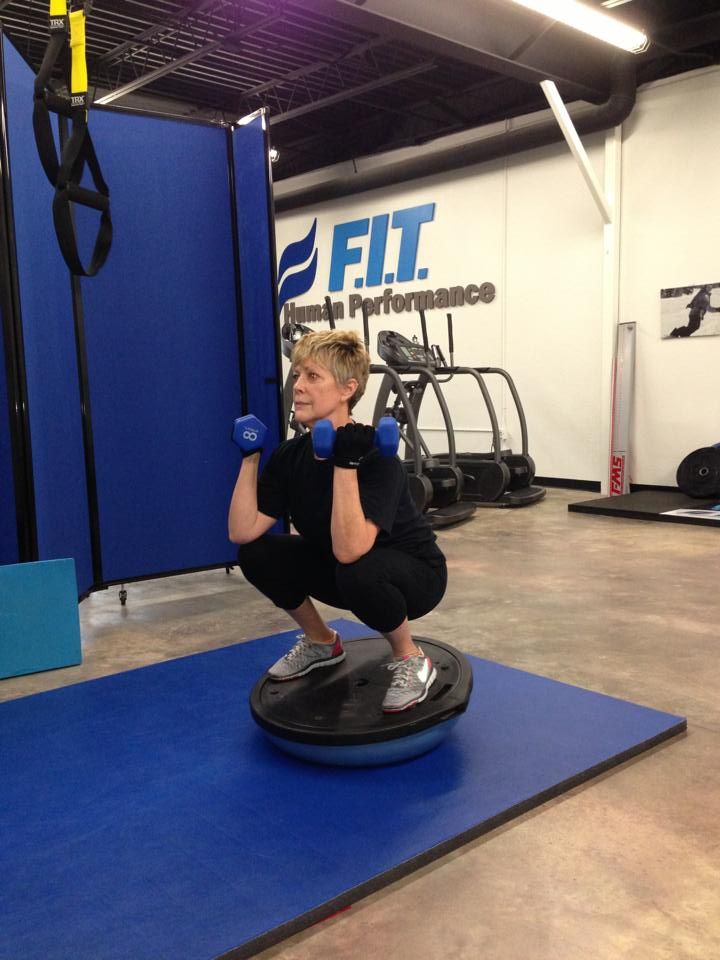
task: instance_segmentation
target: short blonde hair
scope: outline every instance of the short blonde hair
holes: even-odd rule
[[[358,387],[349,401],[349,411],[353,408],[363,395],[365,391],[370,371],[370,358],[363,341],[354,330],[336,330],[313,331],[305,335],[294,345],[291,364],[295,365],[310,360],[320,363],[330,371],[339,385],[346,385],[350,379],[356,379]]]

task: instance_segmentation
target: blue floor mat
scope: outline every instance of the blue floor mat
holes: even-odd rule
[[[293,631],[0,704],[0,960],[232,960],[250,956],[554,796],[686,729],[684,719],[472,657],[474,691],[467,711],[446,741],[433,752],[394,766],[357,769],[306,764],[276,749],[253,723],[247,706],[251,688],[267,666],[287,649]],[[368,634],[358,623],[334,621],[346,638]]]

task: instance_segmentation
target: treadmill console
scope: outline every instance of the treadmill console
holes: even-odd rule
[[[421,365],[430,367],[434,369],[436,365],[436,360],[430,351],[425,349],[422,344],[410,340],[396,331],[379,331],[377,344],[378,354],[389,367],[399,367],[409,365]]]

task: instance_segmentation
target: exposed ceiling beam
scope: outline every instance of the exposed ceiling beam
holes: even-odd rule
[[[276,126],[281,123],[324,108],[349,99],[353,99],[391,84],[405,80],[434,69],[436,65],[434,61],[427,61],[407,69],[383,76],[372,81],[353,87],[305,104],[270,117],[269,122],[271,126]]]
[[[708,43],[717,41],[720,25],[720,11],[716,11],[706,15],[691,19],[684,19],[677,23],[662,27],[658,32],[657,41],[661,49],[665,44],[671,52],[688,50]]]
[[[243,91],[243,100],[266,92],[278,86],[290,83],[319,71],[364,54],[377,47],[388,44],[387,38],[378,37],[357,45],[340,56],[331,60],[320,60],[306,65],[272,80]]]
[[[602,43],[560,24],[539,20],[538,14],[513,4],[512,9],[502,0],[455,0],[451,3],[433,2],[419,3],[415,0],[365,0],[362,6],[356,6],[354,0],[314,0],[314,8],[325,15],[365,31],[392,36],[409,45],[527,82],[537,83],[550,78],[564,89],[565,94],[577,99],[596,100],[607,95],[612,52]],[[523,50],[528,37],[536,37],[541,22],[547,22],[551,27],[515,60],[512,51]]]
[[[199,60],[223,46],[236,42],[276,22],[281,18],[279,14],[272,14],[245,26],[242,30],[235,31],[192,51],[177,59],[168,62],[101,97],[94,102],[102,105],[106,105],[155,81],[195,61]]]
[[[184,7],[173,16],[149,27],[136,36],[120,44],[103,54],[95,63],[95,67],[103,67],[117,60],[134,47],[145,45],[156,36],[166,30],[178,30],[185,19],[199,14],[218,1],[216,0],[203,0],[199,3],[190,0]]]
[[[421,145],[428,141],[463,130],[471,123],[489,124],[507,118],[506,101],[499,94],[509,83],[517,90],[519,86],[507,78],[497,75],[467,88],[460,98],[454,96],[453,103],[460,102],[470,110],[466,115],[458,114],[456,120],[439,125],[422,111],[434,106],[446,107],[445,101],[436,104],[436,98],[419,101],[400,107],[393,107],[389,98],[370,116],[354,123],[351,131],[345,130],[314,132],[285,141],[278,136],[276,144],[280,149],[281,159],[277,166],[280,179],[305,172],[307,168],[303,166],[304,157],[313,158],[322,154],[327,165],[347,158],[348,149],[354,157],[367,154],[367,144],[372,143],[376,149],[395,149]],[[537,102],[533,104],[533,110],[543,109],[545,102],[541,90],[537,88]],[[397,115],[398,121],[387,122],[387,112]],[[496,104],[494,112],[488,113],[487,102]],[[472,106],[477,109],[479,102],[483,103],[477,116],[472,113]],[[514,103],[510,113],[519,113],[519,104]],[[523,100],[523,113],[528,102]]]

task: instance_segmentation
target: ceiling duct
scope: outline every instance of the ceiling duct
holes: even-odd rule
[[[352,175],[276,195],[275,210],[279,213],[375,189],[381,188],[507,157],[529,150],[561,142],[564,135],[553,116],[547,120],[467,143],[386,164]],[[611,87],[607,102],[577,113],[572,119],[579,135],[588,135],[609,129],[620,124],[630,115],[635,103],[636,93],[635,62],[630,56],[618,56],[611,71]]]

